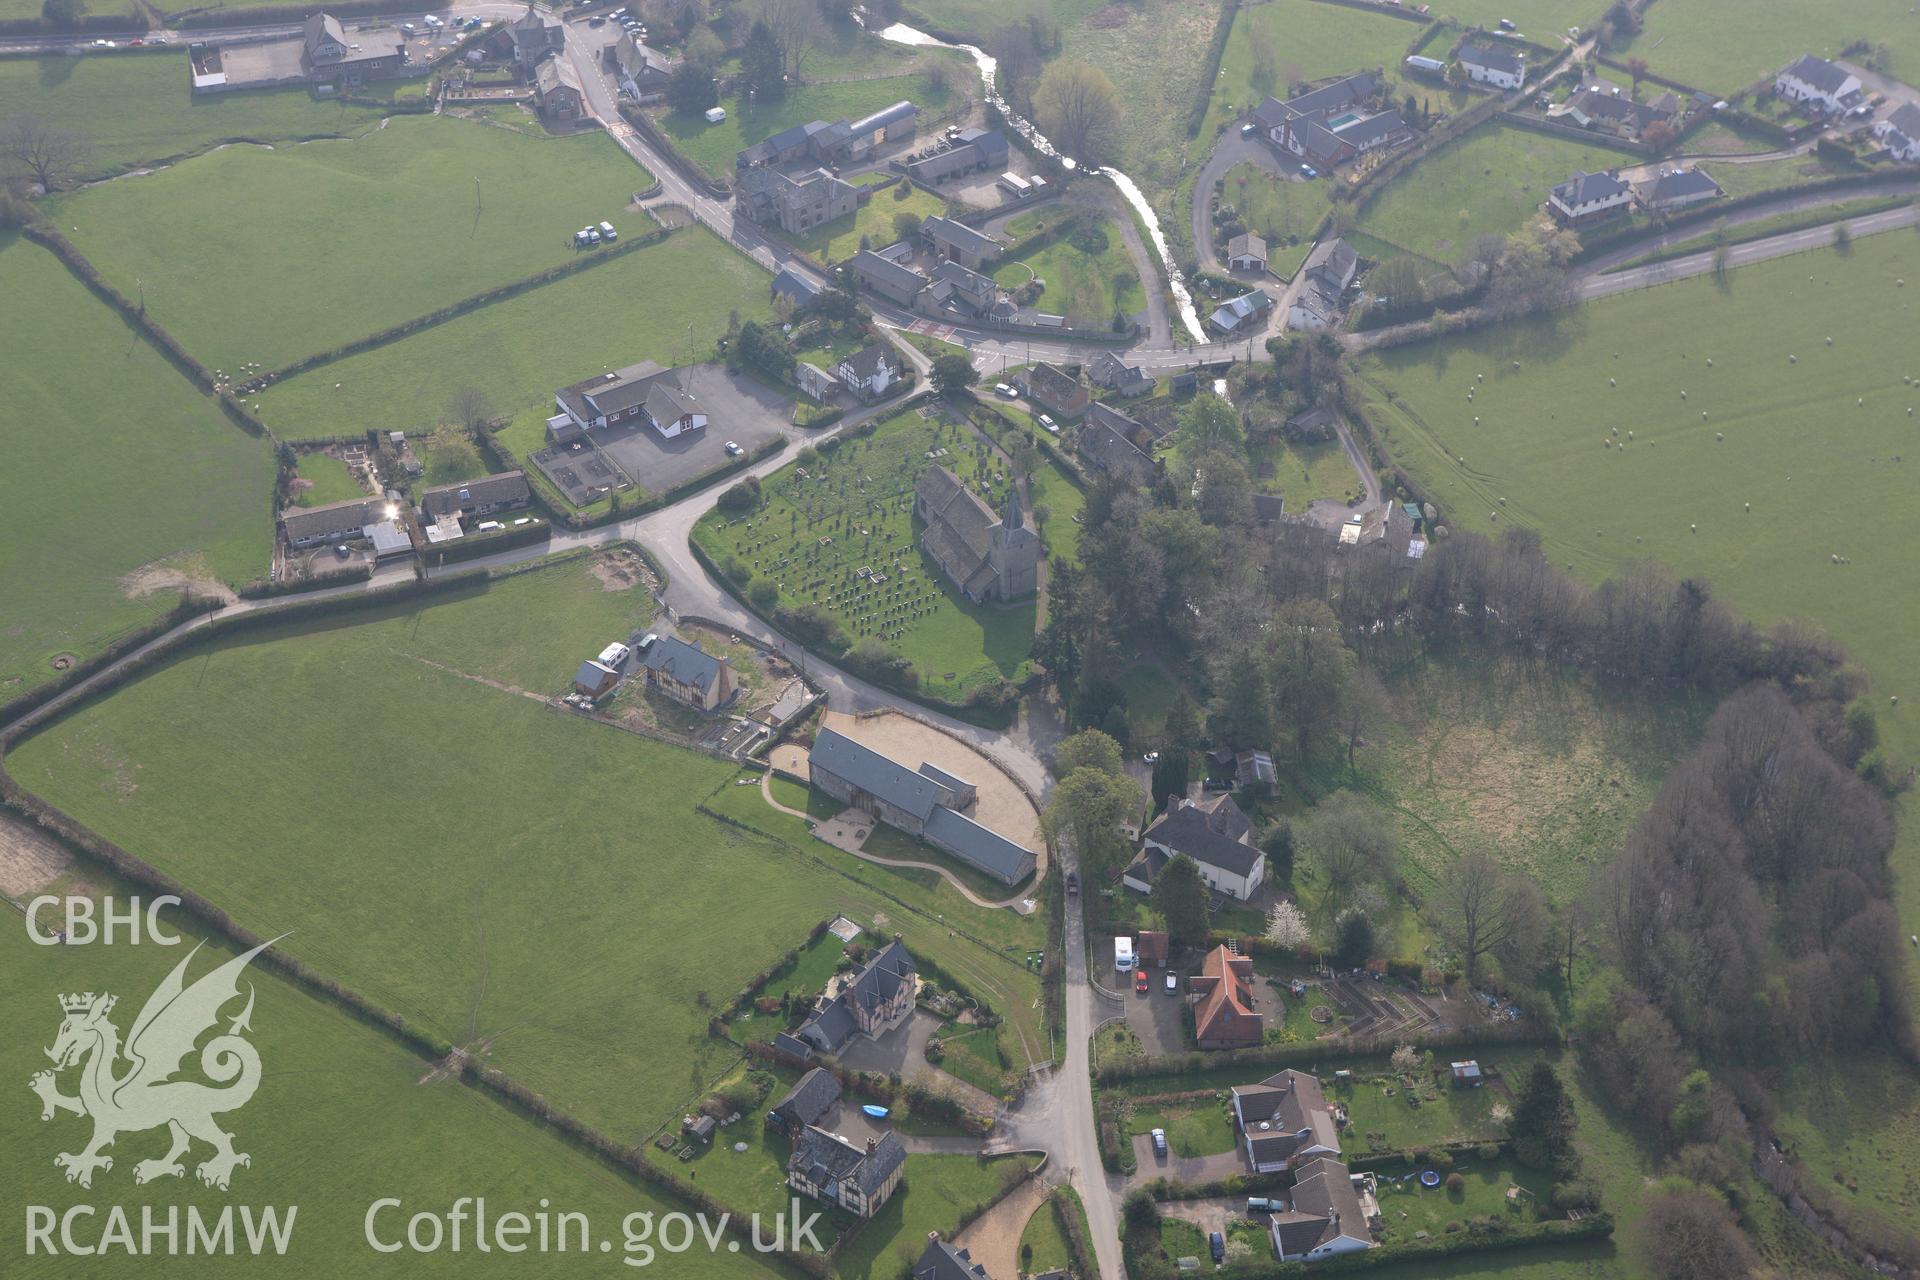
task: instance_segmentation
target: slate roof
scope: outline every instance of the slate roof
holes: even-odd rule
[[[962,131],[957,140],[962,145],[970,145],[978,150],[983,160],[989,163],[1001,163],[1009,153],[1009,144],[1004,135],[998,131],[970,128]]]
[[[1138,483],[1150,483],[1158,473],[1153,458],[1133,443],[1133,434],[1142,428],[1136,421],[1099,401],[1089,406],[1089,416],[1080,429],[1078,448],[1090,465],[1126,476]]]
[[[824,1068],[815,1067],[804,1073],[787,1093],[772,1109],[792,1129],[812,1124],[828,1111],[841,1097],[841,1088],[837,1079]]]
[[[715,682],[721,679],[722,661],[704,652],[698,644],[690,644],[674,636],[661,636],[647,651],[646,666],[649,671],[665,674],[678,683],[692,685],[704,695],[710,692]]]
[[[842,998],[852,1005],[870,1007],[890,1002],[903,983],[911,983],[916,970],[915,962],[902,943],[896,940],[889,943],[873,955],[850,984],[843,989]]]
[[[598,416],[608,416],[644,402],[652,381],[673,372],[652,361],[643,361],[609,373],[597,375],[561,389],[556,396],[577,419],[588,421]]]
[[[1457,57],[1462,63],[1481,67],[1485,69],[1511,75],[1518,75],[1524,72],[1524,58],[1509,50],[1470,44],[1461,47]]]
[[[1269,523],[1282,519],[1285,514],[1285,501],[1283,495],[1255,494],[1252,498],[1253,515],[1261,523]]]
[[[965,224],[936,214],[925,219],[921,226],[922,234],[937,245],[944,245],[973,255],[990,257],[998,254],[1003,247],[997,239]]]
[[[968,1250],[936,1238],[930,1240],[911,1270],[911,1280],[991,1280],[983,1266],[973,1261]]]
[[[897,1135],[890,1129],[880,1135],[871,1154],[840,1136],[809,1125],[802,1130],[789,1157],[788,1169],[798,1171],[816,1187],[850,1182],[864,1195],[871,1195],[905,1162],[906,1152]]]
[[[523,470],[515,470],[489,475],[478,479],[427,489],[421,494],[420,507],[431,523],[448,512],[457,512],[467,505],[497,504],[526,501],[530,496],[530,489]]]
[[[864,383],[872,378],[884,366],[891,365],[893,361],[889,348],[883,343],[874,343],[844,358],[839,367],[850,371],[854,380]]]
[[[777,1034],[772,1043],[776,1051],[803,1060],[808,1060],[814,1055],[814,1047],[790,1033],[784,1031]]]
[[[1088,368],[1089,379],[1099,385],[1110,387],[1118,387],[1134,384],[1147,379],[1140,367],[1127,365],[1121,357],[1112,351],[1101,351],[1091,362]]]
[[[1309,114],[1316,111],[1333,111],[1374,96],[1378,88],[1378,81],[1372,72],[1362,72],[1336,81],[1330,84],[1288,100],[1283,105],[1296,114]]]
[[[1034,853],[952,809],[942,807],[936,809],[926,823],[926,835],[929,840],[955,856],[1009,884],[1015,883],[1027,873],[1034,858]]]
[[[855,255],[852,266],[858,278],[876,280],[910,293],[927,285],[927,277],[919,271],[872,250],[862,250]]]
[[[542,97],[562,88],[570,89],[577,94],[583,93],[578,73],[569,59],[562,57],[546,57],[536,66],[534,79],[537,94]]]
[[[1251,233],[1242,233],[1231,238],[1227,245],[1229,258],[1254,257],[1264,262],[1267,257],[1268,247],[1264,238]]]
[[[820,768],[864,791],[924,821],[939,807],[940,787],[929,778],[891,760],[870,748],[830,728],[822,728],[817,733],[810,751],[810,766]]]
[[[797,305],[803,306],[818,298],[825,291],[822,286],[788,267],[781,270],[774,278],[770,287],[774,295],[787,297]]]
[[[1920,137],[1920,103],[1906,102],[1889,115],[1883,123],[1910,138]]]
[[[987,562],[991,541],[991,528],[998,522],[992,510],[947,468],[936,465],[924,470],[916,483],[916,506],[926,515],[923,543],[933,558],[959,579],[968,580]]]
[[[1627,185],[1608,173],[1588,173],[1577,170],[1569,180],[1552,188],[1552,195],[1563,205],[1571,208],[1615,197],[1627,191]]]
[[[347,43],[343,26],[337,18],[327,13],[317,13],[307,18],[303,27],[303,46],[308,58],[312,57],[317,46],[330,41],[346,47]]]
[[[1316,1076],[1289,1068],[1250,1086],[1236,1086],[1231,1089],[1258,1164],[1285,1158],[1309,1141],[1336,1150],[1340,1148],[1338,1128]]]
[[[657,379],[649,387],[645,402],[646,411],[657,424],[675,421],[685,416],[700,412],[700,406],[692,394],[679,387],[670,379]]]
[[[1650,202],[1655,203],[1701,195],[1720,195],[1721,189],[1705,171],[1697,169],[1670,171],[1661,175],[1652,185],[1648,197]]]
[[[1362,1204],[1347,1165],[1327,1157],[1318,1157],[1300,1167],[1292,1193],[1292,1210],[1274,1216],[1273,1227],[1284,1258],[1297,1256],[1344,1236],[1371,1247],[1373,1243]]]
[[[1222,815],[1218,807],[1212,814],[1194,804],[1185,804],[1160,816],[1143,834],[1143,840],[1160,844],[1178,854],[1238,876],[1249,874],[1263,854],[1257,846],[1246,844],[1228,832],[1237,828],[1244,833],[1245,816],[1234,805],[1231,815]]]
[[[1318,242],[1305,260],[1302,270],[1310,278],[1318,276],[1330,279],[1341,291],[1350,283],[1357,266],[1358,256],[1350,244],[1339,236]]]
[[[618,674],[614,669],[595,660],[584,660],[576,673],[575,685],[588,690],[600,690],[606,687],[610,679],[617,680]]]
[[[1337,417],[1331,410],[1324,407],[1317,407],[1295,415],[1287,420],[1287,426],[1305,430],[1335,425]]]
[[[1381,139],[1407,131],[1407,126],[1397,110],[1389,110],[1367,118],[1335,131],[1333,135],[1339,142],[1357,149],[1364,149]]]
[[[280,513],[288,539],[295,541],[317,534],[350,527],[360,528],[371,522],[376,514],[384,511],[385,502],[382,498],[367,497],[310,508],[290,508]]]
[[[1839,92],[1851,76],[1845,69],[1833,63],[1810,54],[1806,54],[1785,69],[1785,73],[1810,85],[1824,93],[1832,94]]]

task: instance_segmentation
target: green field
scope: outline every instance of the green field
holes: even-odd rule
[[[1240,163],[1228,171],[1221,184],[1220,203],[1233,206],[1246,228],[1268,240],[1269,270],[1281,279],[1290,279],[1313,247],[1315,232],[1330,210],[1330,185],[1323,181],[1283,181],[1254,163]]]
[[[1498,123],[1481,127],[1429,155],[1393,182],[1361,213],[1360,229],[1412,252],[1445,261],[1460,261],[1477,235],[1515,232],[1536,215],[1553,185],[1564,181],[1577,169],[1593,171],[1617,167],[1633,158],[1627,153]]]
[[[8,528],[0,548],[0,702],[55,676],[51,660],[62,653],[84,656],[173,606],[186,580],[243,583],[266,574],[272,535],[273,456],[265,442],[249,438],[41,247],[10,236],[0,236],[0,297],[33,304],[0,306],[0,402],[6,406],[8,457],[0,481]]]
[[[57,1277],[202,1276],[221,1271],[327,1278],[393,1268],[408,1275],[524,1274],[532,1257],[475,1251],[470,1228],[462,1252],[376,1254],[365,1240],[363,1223],[375,1199],[397,1197],[403,1208],[382,1210],[374,1223],[382,1243],[404,1238],[407,1216],[424,1210],[443,1214],[458,1196],[485,1196],[492,1216],[511,1211],[587,1214],[593,1250],[603,1238],[623,1257],[626,1214],[686,1210],[455,1078],[428,1079],[429,1064],[385,1035],[293,986],[256,961],[242,984],[253,991],[250,1039],[262,1059],[259,1090],[245,1106],[220,1116],[252,1163],[233,1171],[230,1193],[208,1192],[192,1171],[211,1149],[196,1142],[183,1178],[134,1183],[134,1165],[166,1151],[165,1130],[122,1133],[112,1148],[113,1168],[96,1174],[91,1191],[64,1182],[51,1157],[84,1145],[86,1122],[64,1113],[45,1123],[23,1085],[48,1064],[43,1052],[59,1025],[58,993],[93,990],[115,993],[119,1002],[110,1019],[126,1034],[149,993],[204,935],[173,912],[164,924],[188,945],[67,948],[34,946],[16,924],[0,942],[9,978],[0,1002],[10,1034],[0,1058],[22,1097],[0,1117],[0,1138],[14,1154],[0,1207],[17,1225],[31,1203],[55,1210],[110,1201],[125,1208],[138,1233],[142,1207],[182,1213],[177,1256],[167,1256],[164,1236],[146,1258],[103,1247],[104,1257],[38,1256],[9,1269],[14,1274]],[[229,1195],[236,1204],[277,1208],[294,1222],[285,1257],[214,1265],[185,1251],[186,1210],[216,1217]],[[699,1250],[672,1260],[673,1274],[708,1280],[772,1279],[784,1273],[744,1256]],[[112,893],[123,909],[132,890],[88,866],[51,887],[50,892]],[[197,979],[233,954],[216,940],[192,960],[187,980]],[[533,1266],[590,1270],[575,1232],[568,1254]],[[98,1241],[107,1210],[76,1219],[79,1242]],[[62,1092],[75,1093],[75,1071],[58,1080]]]
[[[976,605],[965,600],[918,547],[911,509],[913,486],[934,448],[950,451],[940,462],[987,493],[988,504],[998,511],[1007,484],[997,459],[972,431],[905,413],[886,420],[871,438],[853,440],[811,464],[792,463],[766,480],[760,507],[745,518],[730,519],[716,509],[700,519],[693,537],[718,564],[736,559],[753,578],[775,581],[780,605],[818,604],[840,624],[850,642],[877,635],[916,666],[921,691],[943,698],[958,698],[996,678],[1019,679],[1025,666],[1034,628],[1034,602]],[[876,588],[856,574],[862,566],[880,570],[888,580]]]
[[[1920,1138],[1920,1084],[1910,1069],[1884,1048],[1836,1062],[1797,1067],[1775,1091],[1779,1106],[1774,1128],[1780,1139],[1840,1201],[1892,1224],[1912,1224],[1920,1212],[1920,1171],[1914,1164],[1915,1141]]]
[[[1164,1129],[1169,1147],[1174,1155],[1187,1158],[1220,1154],[1236,1149],[1237,1138],[1227,1104],[1217,1099],[1189,1104],[1170,1104],[1162,1106],[1137,1106],[1133,1111],[1128,1131],[1135,1135],[1149,1135],[1154,1128]]]
[[[727,177],[734,173],[736,152],[790,127],[814,120],[856,119],[902,100],[911,100],[925,113],[938,114],[953,98],[953,88],[939,88],[923,73],[828,84],[805,85],[793,88],[780,100],[748,103],[741,95],[723,96],[721,103],[727,113],[726,121],[710,125],[702,115],[663,110],[654,115],[657,123],[679,151],[712,176]]]
[[[1035,305],[1041,311],[1063,315],[1076,327],[1105,330],[1117,314],[1136,319],[1146,308],[1146,294],[1118,226],[1109,219],[1088,226],[1076,225],[1013,258],[1002,259],[992,274],[996,282],[1011,291],[1038,277],[1046,286]]]
[[[1376,356],[1362,367],[1372,412],[1396,458],[1462,528],[1485,530],[1512,521],[1539,528],[1551,559],[1594,581],[1643,556],[1654,556],[1682,575],[1701,575],[1738,612],[1763,626],[1789,616],[1809,619],[1841,641],[1872,680],[1883,740],[1903,759],[1920,755],[1920,729],[1903,698],[1919,671],[1907,640],[1920,594],[1920,568],[1902,546],[1841,513],[1900,509],[1909,499],[1903,458],[1919,406],[1909,290],[1896,282],[1920,276],[1920,237],[1896,231],[1740,269],[1723,282],[1704,277],[1591,304],[1552,321],[1497,327]],[[1895,859],[1903,918],[1920,920],[1920,839],[1903,823]],[[1463,390],[1482,370],[1488,375],[1470,407]]]
[[[555,712],[522,692],[561,690],[580,658],[652,616],[642,589],[611,590],[577,558],[419,606],[392,604],[300,632],[286,624],[196,646],[22,744],[6,760],[13,777],[187,884],[212,888],[237,922],[260,931],[299,930],[286,945],[304,960],[433,1034],[464,1044],[619,1141],[637,1141],[731,1065],[737,1051],[707,1035],[705,1003],[716,1008],[829,914],[889,915],[891,929],[950,969],[1026,987],[1025,974],[915,912],[918,890],[899,880],[885,899],[816,859],[700,815],[694,804],[733,775],[727,764]],[[942,903],[946,918],[984,935],[988,913]],[[398,771],[384,785],[364,786],[374,759]],[[348,705],[379,709],[379,715],[341,715]],[[661,884],[677,886],[662,911]]]
[[[1739,163],[1727,162],[1709,163],[1708,167],[1715,180],[1731,198],[1763,191],[1778,190],[1838,176],[1844,176],[1848,171],[1826,162],[1813,154],[1766,161]]]
[[[601,370],[652,358],[664,364],[683,363],[691,324],[699,352],[708,351],[735,310],[746,320],[770,315],[763,272],[704,230],[688,228],[661,244],[634,251],[593,270],[524,293],[391,343],[280,382],[257,397],[261,417],[280,437],[292,439],[360,434],[368,428],[417,430],[437,423],[456,390],[477,386],[525,432],[505,437],[522,455],[541,446],[554,389]]]
[[[1842,47],[1858,38],[1886,46],[1889,55],[1884,72],[1910,83],[1920,76],[1920,18],[1910,0],[1830,0],[1818,5],[1769,4],[1741,6],[1738,23],[1728,23],[1725,10],[1710,0],[1660,0],[1646,9],[1642,33],[1614,53],[1616,57],[1641,56],[1657,74],[1721,94],[1730,94],[1772,74],[1804,53],[1831,58],[1842,57]]]
[[[321,453],[302,454],[296,468],[297,480],[306,484],[293,494],[293,505],[299,507],[316,507],[363,497],[365,493],[343,461],[329,454]]]
[[[1036,3],[1023,3],[1019,0],[914,0],[906,7],[904,20],[924,28],[928,26],[971,37],[985,37],[994,28],[1016,20],[1030,12],[1050,18],[1064,31],[1081,24],[1087,16],[1102,7],[1102,0],[1040,0]]]
[[[198,153],[227,140],[277,144],[308,138],[357,136],[378,125],[381,108],[316,102],[306,89],[292,88],[213,94],[196,99],[191,92],[185,51],[168,54],[0,59],[0,118],[29,112],[89,136],[94,148],[88,176],[100,176]]]
[[[151,313],[210,368],[236,374],[245,361],[271,369],[572,259],[571,233],[584,223],[608,219],[629,236],[652,230],[650,219],[624,210],[632,193],[651,181],[603,134],[544,139],[448,118],[402,116],[354,141],[316,143],[291,149],[233,148],[149,176],[91,188],[60,199],[55,216],[94,265],[131,297],[140,288]]]
[[[901,182],[876,195],[852,214],[821,225],[805,235],[790,238],[795,245],[824,263],[839,262],[853,257],[859,250],[864,236],[872,248],[881,248],[899,239],[893,221],[899,214],[911,214],[921,219],[947,213],[947,202],[923,190]],[[896,198],[896,192],[904,189],[908,194],[903,198]]]

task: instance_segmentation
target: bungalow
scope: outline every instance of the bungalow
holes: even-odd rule
[[[787,1134],[797,1134],[820,1119],[838,1102],[841,1096],[841,1087],[832,1073],[821,1067],[814,1067],[806,1072],[769,1112],[767,1118],[769,1126]]]
[[[523,470],[514,470],[490,475],[474,480],[427,489],[422,493],[419,505],[424,524],[436,524],[449,514],[464,519],[485,517],[501,511],[523,508],[529,504],[532,495]]]
[[[921,225],[921,235],[936,257],[976,270],[997,259],[1004,250],[1004,245],[993,237],[965,224],[937,215],[926,218]]]
[[[563,417],[582,432],[636,420],[644,422],[668,439],[707,427],[709,417],[692,393],[682,387],[679,371],[666,369],[651,361],[645,361],[588,379],[555,392],[560,415],[548,421],[557,442],[562,440],[564,425],[557,420]]]
[[[1150,486],[1157,483],[1162,473],[1162,464],[1137,443],[1147,435],[1145,428],[1133,419],[1102,403],[1095,402],[1089,405],[1088,414],[1079,431],[1076,451],[1088,470],[1110,474],[1137,486]]]
[[[1166,862],[1178,855],[1186,855],[1198,866],[1202,880],[1213,890],[1243,902],[1252,899],[1264,882],[1266,868],[1265,853],[1253,842],[1251,822],[1230,795],[1222,795],[1204,804],[1175,797],[1166,812],[1143,832],[1143,849],[1122,873],[1125,886],[1146,894]]]
[[[1569,180],[1552,188],[1547,203],[1548,209],[1555,219],[1567,227],[1576,228],[1592,224],[1628,211],[1632,201],[1632,189],[1611,173],[1588,173],[1576,170]]]
[[[310,508],[291,508],[281,512],[281,525],[289,547],[298,549],[364,539],[367,526],[391,517],[393,505],[381,498],[366,497]]]
[[[597,700],[618,685],[620,675],[616,669],[595,659],[583,661],[577,672],[574,682],[575,691],[589,698]]]
[[[1908,101],[1875,125],[1872,131],[1894,159],[1909,163],[1920,162],[1920,104]]]
[[[1264,1035],[1264,1018],[1254,1007],[1252,991],[1252,962],[1250,957],[1232,954],[1224,944],[1209,952],[1202,962],[1201,972],[1188,978],[1189,990],[1200,999],[1195,1009],[1196,1044],[1202,1049],[1234,1049],[1260,1045]]]
[[[866,1220],[876,1215],[900,1185],[907,1156],[899,1137],[891,1130],[866,1140],[863,1148],[842,1137],[811,1125],[802,1130],[788,1159],[788,1185],[797,1191]]]
[[[1597,78],[1588,82],[1549,114],[1566,116],[1582,127],[1611,133],[1636,140],[1650,125],[1670,121],[1679,111],[1678,99],[1671,93],[1664,93],[1649,104],[1637,103],[1624,86]]]
[[[857,1033],[872,1041],[905,1022],[914,1008],[917,991],[917,965],[897,939],[876,952],[863,967],[850,975],[839,975],[830,981],[818,1004],[795,1034],[798,1038],[824,1053],[837,1053]]]
[[[541,116],[550,122],[570,122],[582,119],[586,113],[586,102],[580,79],[571,61],[563,55],[556,54],[544,58],[535,66],[533,80],[535,104]]]
[[[1254,290],[1223,303],[1210,314],[1207,323],[1217,331],[1228,336],[1239,337],[1258,328],[1261,320],[1271,312],[1275,300],[1263,290]]]
[[[1637,194],[1641,204],[1650,212],[1665,213],[1714,199],[1722,195],[1722,190],[1704,170],[1695,168],[1686,170],[1669,170],[1662,173],[1652,182],[1644,185]]]
[[[1511,50],[1470,44],[1461,47],[1457,56],[1462,67],[1471,81],[1490,85],[1505,90],[1517,90],[1523,87],[1525,79],[1525,61],[1522,55]]]
[[[1231,238],[1227,244],[1229,270],[1264,273],[1267,269],[1268,247],[1263,237],[1250,233],[1241,233]]]
[[[1790,101],[1831,114],[1841,113],[1864,101],[1863,85],[1858,77],[1836,64],[1807,53],[1776,75],[1775,92]]]
[[[969,1249],[960,1248],[939,1239],[937,1233],[930,1233],[926,1247],[911,1269],[909,1280],[992,1280],[983,1265],[972,1260]]]
[[[711,712],[730,701],[735,691],[734,676],[727,658],[708,654],[696,643],[690,644],[673,636],[661,636],[647,651],[645,666],[649,687],[676,701],[703,712]]]
[[[873,343],[842,359],[835,369],[836,376],[844,386],[866,402],[881,400],[904,374],[898,357],[886,343]]]
[[[1230,1091],[1232,1112],[1250,1167],[1257,1174],[1283,1172],[1295,1163],[1341,1154],[1338,1125],[1316,1076],[1293,1069],[1285,1069],[1251,1086],[1234,1086]]]
[[[852,260],[852,272],[857,282],[866,289],[900,305],[910,305],[930,281],[924,273],[888,255],[870,250],[860,250]]]
[[[1276,1251],[1283,1261],[1312,1261],[1375,1248],[1370,1226],[1380,1217],[1375,1179],[1372,1173],[1353,1174],[1346,1164],[1326,1156],[1304,1163],[1298,1170],[1288,1209],[1272,1215],[1270,1226]]]
[[[1138,366],[1129,365],[1113,351],[1103,351],[1092,360],[1087,369],[1088,380],[1095,386],[1127,396],[1142,395],[1152,390],[1155,381]]]
[[[1072,420],[1084,416],[1092,402],[1089,391],[1076,376],[1053,364],[1040,362],[1016,375],[1015,382],[1040,407],[1063,419]]]

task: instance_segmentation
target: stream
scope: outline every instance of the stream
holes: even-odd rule
[[[895,23],[876,33],[883,39],[908,46],[958,49],[971,57],[979,70],[985,95],[1021,137],[1042,154],[1056,159],[1070,171],[1081,167],[1073,158],[1063,155],[1033,123],[1015,112],[996,87],[997,60],[974,45],[948,43],[905,24]],[[1139,217],[1162,264],[1182,322],[1196,344],[1208,341],[1191,295],[1173,261],[1169,245],[1156,214],[1133,179],[1121,170],[1105,165],[1095,172],[1111,181]]]

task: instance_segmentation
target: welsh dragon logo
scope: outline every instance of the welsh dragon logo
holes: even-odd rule
[[[69,1181],[90,1188],[95,1170],[112,1171],[113,1159],[103,1153],[121,1134],[167,1126],[172,1144],[163,1157],[138,1161],[133,1170],[136,1183],[185,1175],[181,1160],[196,1139],[213,1147],[213,1154],[195,1168],[199,1181],[226,1191],[235,1167],[252,1163],[213,1118],[247,1104],[260,1084],[260,1062],[256,1048],[240,1034],[249,1030],[255,995],[248,984],[245,1007],[199,1050],[200,1073],[222,1087],[174,1078],[202,1035],[219,1024],[221,1008],[240,996],[240,973],[270,941],[241,954],[187,986],[184,975],[199,946],[178,964],[147,999],[122,1045],[118,1028],[109,1019],[118,998],[108,993],[69,994],[59,997],[64,1016],[54,1045],[45,1051],[55,1067],[35,1073],[28,1085],[41,1098],[43,1122],[60,1110],[93,1119],[93,1137],[80,1152],[58,1154],[54,1161]],[[79,1066],[78,1096],[59,1093],[56,1074]]]

